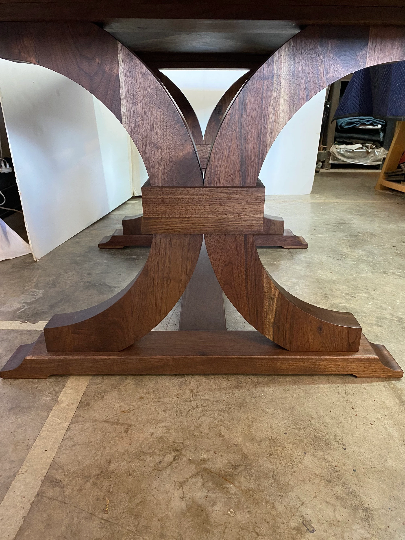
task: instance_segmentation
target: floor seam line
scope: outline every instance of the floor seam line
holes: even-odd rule
[[[36,323],[32,323],[25,321],[0,321],[0,330],[25,330],[23,331],[32,330],[43,330],[48,321],[39,321]]]
[[[70,376],[66,383],[35,441],[0,504],[0,527],[1,533],[0,540],[14,540],[37,495],[39,490],[57,452],[91,378],[91,376]]]

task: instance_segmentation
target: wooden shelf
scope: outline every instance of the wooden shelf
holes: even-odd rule
[[[379,186],[383,186],[388,188],[403,192],[405,192],[405,184],[399,184],[395,182],[389,181],[384,179],[380,181]],[[382,188],[378,188],[376,189],[380,189]]]
[[[398,191],[405,192],[405,184],[401,184],[387,180],[386,178],[386,174],[397,169],[400,159],[405,149],[405,121],[398,121],[396,125],[395,133],[389,150],[380,174],[375,189],[377,190],[392,189]]]

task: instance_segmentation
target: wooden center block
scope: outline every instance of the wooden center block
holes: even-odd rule
[[[142,234],[199,234],[203,233],[236,234],[262,233],[265,196],[265,188],[259,181],[256,187],[155,187],[145,184],[142,188],[142,201],[143,207]]]

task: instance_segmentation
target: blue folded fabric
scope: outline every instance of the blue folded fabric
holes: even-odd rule
[[[360,70],[354,73],[352,78],[349,82],[340,102],[335,114],[334,119],[353,117],[393,118],[402,119],[405,117],[405,61],[374,66]]]
[[[352,129],[357,127],[361,125],[373,126],[377,127],[378,126],[384,127],[386,122],[384,120],[375,118],[370,116],[357,116],[353,117],[349,117],[336,120],[337,129],[342,130]]]

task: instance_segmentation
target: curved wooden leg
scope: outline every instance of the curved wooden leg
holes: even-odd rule
[[[220,285],[229,299],[245,319],[262,334],[287,350],[296,351],[359,351],[361,328],[353,314],[326,310],[301,301],[286,291],[275,282],[262,265],[256,249],[254,235],[205,235],[205,242],[210,259]]]
[[[74,313],[54,315],[44,329],[47,350],[51,352],[120,351],[131,345],[150,331],[169,313],[181,296],[185,289],[197,263],[202,243],[202,235],[162,235],[158,234],[154,236],[148,259],[140,274],[123,290],[112,298],[96,306]]]

